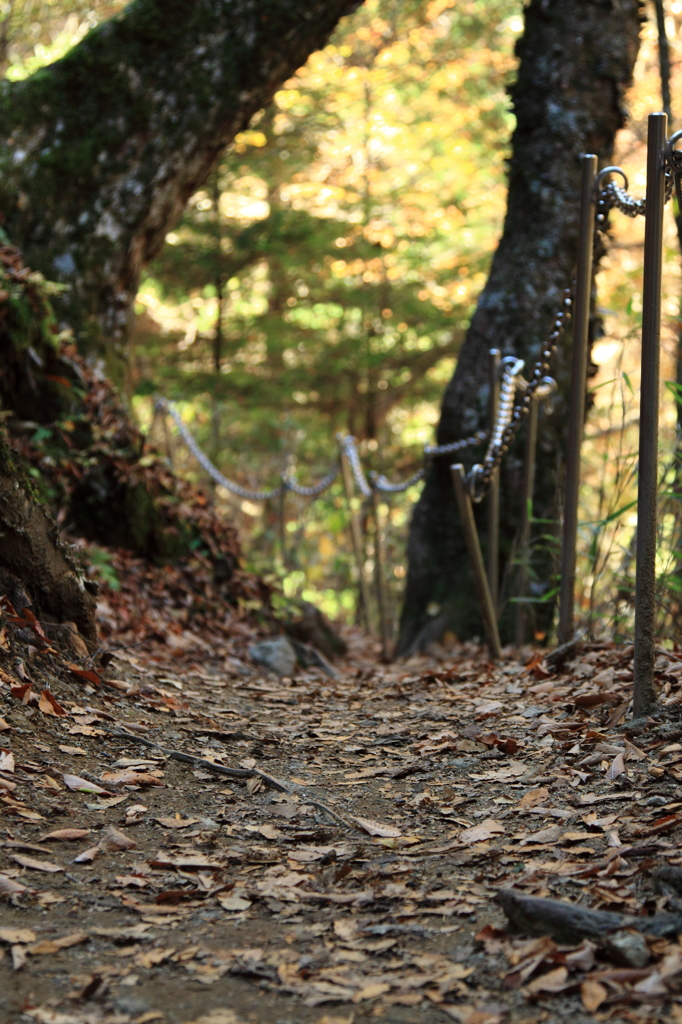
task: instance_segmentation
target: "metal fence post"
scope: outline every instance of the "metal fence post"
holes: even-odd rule
[[[283,571],[287,570],[286,526],[286,494],[287,488],[282,480],[282,488],[279,496],[278,517],[278,527],[280,548],[280,552]]]
[[[464,467],[460,464],[454,464],[450,469],[473,574],[474,582],[484,621],[490,655],[494,660],[501,658],[501,647],[495,609],[493,606],[473,512],[473,506],[466,482]]]
[[[578,505],[580,481],[580,452],[584,426],[590,302],[591,297],[595,203],[594,187],[597,168],[597,156],[587,153],[581,158],[582,172],[575,303],[573,314],[573,348],[563,526],[558,640],[560,645],[571,640],[575,630],[574,607]]]
[[[499,525],[500,503],[500,470],[497,466],[490,477],[488,500],[488,550],[487,567],[488,583],[493,607],[497,615],[499,600]],[[492,437],[495,426],[500,393],[500,380],[501,352],[497,349],[491,349],[489,355],[490,389],[490,432]]]
[[[655,622],[656,612],[655,591],[658,467],[658,426],[663,227],[665,196],[665,149],[667,133],[667,114],[655,112],[648,117],[646,207],[645,220],[640,415],[637,518],[633,707],[635,718],[646,714],[654,704]]]
[[[351,468],[346,454],[342,449],[340,454],[342,474],[349,515],[352,544],[358,575],[358,582],[361,612],[366,627],[371,633],[370,607],[367,583],[364,568],[365,556],[361,525],[358,514],[353,507],[354,488]]]
[[[379,511],[379,495],[375,487],[372,487],[372,506],[375,532],[374,537],[374,569],[377,600],[379,615],[380,635],[382,647],[382,657],[388,659],[390,650],[390,634],[388,620],[387,598],[385,582],[385,560],[381,522]]]
[[[528,414],[523,489],[523,508],[519,539],[520,569],[518,576],[518,600],[515,616],[515,643],[517,647],[523,646],[525,639],[528,611],[523,601],[526,596],[528,584],[528,563],[530,556],[530,542],[533,494],[534,490],[535,470],[538,427],[539,400],[537,395],[533,395]]]

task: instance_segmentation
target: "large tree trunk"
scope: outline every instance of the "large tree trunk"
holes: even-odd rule
[[[602,165],[611,161],[615,133],[624,124],[623,94],[631,79],[638,48],[642,6],[639,0],[532,0],[525,12],[525,32],[518,45],[519,74],[511,93],[518,126],[513,133],[509,178],[508,208],[503,235],[466,338],[454,376],[445,393],[437,440],[445,444],[487,426],[488,350],[496,347],[534,363],[549,333],[555,312],[561,307],[562,290],[570,283],[575,263],[580,172],[579,156],[584,152],[596,152]],[[408,584],[397,653],[405,654],[450,630],[461,637],[482,632],[452,490],[448,458],[441,458],[432,465],[410,527]],[[542,421],[535,491],[535,516],[547,519],[555,518],[564,460],[570,331],[552,368],[561,388],[552,416]],[[507,555],[520,518],[521,461],[516,448],[506,460],[502,472],[502,549]]]
[[[359,0],[155,0],[135,0],[122,13],[95,29],[68,56],[21,82],[4,82],[0,87],[0,225],[34,269],[67,286],[55,301],[63,325],[73,327],[81,347],[106,353],[111,367],[123,353],[141,269],[161,248],[167,231],[178,219],[188,198],[207,178],[218,155],[312,51],[323,45],[340,17],[359,7]],[[0,592],[30,594],[38,610],[57,620],[74,620],[85,637],[95,638],[94,601],[58,540],[54,525],[35,504],[4,442],[0,440]],[[3,245],[0,252],[0,349],[4,350],[0,401],[20,419],[48,422],[64,402],[64,377],[49,372],[56,357],[52,342],[56,328],[34,294],[23,296],[23,320],[16,310],[22,293],[40,282],[23,269],[19,253]],[[125,525],[135,537],[146,524],[137,502]],[[134,478],[123,497],[135,497]],[[112,511],[112,494],[99,500]],[[69,402],[77,392],[67,379]],[[90,515],[90,533],[96,529],[96,517]]]
[[[0,90],[0,207],[6,232],[23,251],[29,265],[68,286],[60,304],[81,343],[107,350],[124,347],[141,268],[158,252],[170,227],[177,221],[190,195],[206,180],[218,155],[310,53],[324,44],[339,19],[360,5],[358,0],[184,0],[135,0],[119,15],[97,27],[63,59],[20,82],[4,82]]]

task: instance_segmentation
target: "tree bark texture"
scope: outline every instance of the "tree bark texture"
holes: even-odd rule
[[[35,612],[60,623],[67,621],[75,623],[82,636],[91,641],[96,641],[95,599],[91,590],[60,540],[57,526],[40,505],[33,500],[22,482],[22,473],[4,439],[0,438],[0,589],[12,598],[16,590],[29,593]]]
[[[511,96],[517,123],[512,139],[507,212],[502,238],[459,357],[456,372],[445,393],[437,435],[438,443],[447,443],[488,427],[488,351],[495,347],[526,360],[527,372],[539,355],[573,274],[576,256],[581,153],[596,152],[601,166],[611,162],[615,134],[625,121],[624,92],[630,83],[638,50],[642,5],[636,0],[531,0],[525,12],[525,31],[516,48],[521,63]],[[405,655],[450,631],[463,638],[482,631],[449,473],[451,458],[441,457],[431,467],[411,524],[407,589],[397,653]],[[551,369],[560,386],[552,415],[541,415],[534,509],[535,518],[555,519],[564,461],[571,337],[568,331]],[[507,558],[521,516],[522,439],[502,464],[501,552]],[[552,559],[546,558],[544,587],[548,587]],[[481,460],[482,451],[471,452],[470,463]]]
[[[190,195],[205,182],[220,152],[314,50],[323,45],[340,18],[360,6],[357,0],[137,0],[121,13],[93,30],[66,57],[20,82],[4,82],[0,87],[0,207],[4,228],[31,266],[67,286],[60,304],[82,347],[123,350],[141,269],[161,248],[167,231],[177,221]]]

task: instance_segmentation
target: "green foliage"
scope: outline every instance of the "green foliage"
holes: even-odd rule
[[[394,477],[410,475],[420,463],[422,446],[431,439],[440,399],[489,264],[504,210],[504,145],[511,128],[505,91],[514,67],[512,44],[521,27],[515,0],[410,2],[368,0],[276,95],[273,104],[239,135],[204,189],[195,195],[140,287],[131,362],[134,403],[143,423],[151,422],[150,395],[156,390],[178,401],[197,438],[225,474],[249,486],[269,487],[284,469],[304,465],[315,480],[336,456],[333,438],[337,430],[357,435],[373,467]],[[315,504],[315,517],[287,497],[288,542],[302,563],[285,572],[287,590],[299,593],[307,586],[324,589],[319,564],[336,584],[326,602],[349,605],[353,583],[341,486]],[[229,504],[250,535],[253,566],[271,570],[279,531],[276,512]],[[404,578],[402,543],[391,539],[394,525],[404,532],[407,514],[396,506],[389,516],[389,545]],[[306,583],[291,574],[306,571]]]

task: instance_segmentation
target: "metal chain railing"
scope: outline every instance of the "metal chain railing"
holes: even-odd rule
[[[300,485],[292,474],[284,473],[278,486],[268,490],[249,489],[227,478],[212,462],[201,448],[172,403],[160,397],[155,400],[155,408],[170,415],[188,449],[210,477],[234,495],[250,501],[268,501],[288,491],[303,497],[317,497],[330,487],[339,475],[340,467],[337,463],[317,484],[309,486]],[[393,484],[383,475],[373,474],[369,481],[363,469],[356,439],[351,435],[338,435],[337,439],[343,455],[347,457],[356,486],[363,497],[369,499],[374,491],[392,494],[402,493],[422,480],[426,470],[421,468],[405,481]],[[471,437],[445,445],[426,445],[423,451],[427,457],[451,454],[485,442],[488,436],[486,432],[481,431]]]

